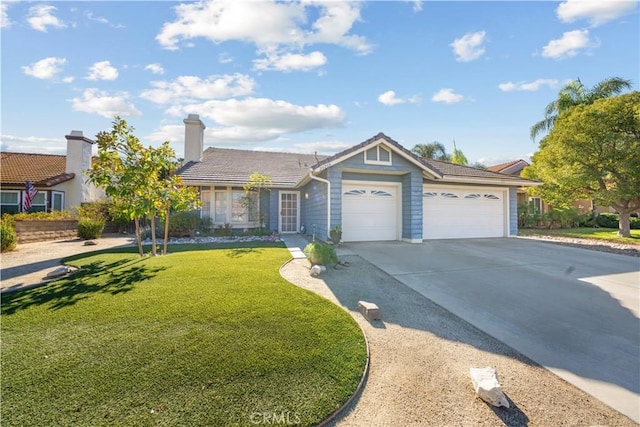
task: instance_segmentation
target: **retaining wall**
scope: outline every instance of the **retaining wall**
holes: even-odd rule
[[[21,221],[19,220],[15,222],[15,228],[18,240],[18,243],[27,243],[41,241],[73,238],[77,237],[78,220],[37,220]]]

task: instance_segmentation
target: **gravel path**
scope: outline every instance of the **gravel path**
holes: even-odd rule
[[[319,278],[309,277],[308,260],[294,260],[282,267],[281,274],[291,282],[325,297],[346,309],[362,327],[369,341],[371,352],[371,369],[364,389],[345,414],[330,425],[345,426],[565,426],[634,426],[633,421],[585,393],[407,287],[359,257],[351,254],[340,259],[350,263],[349,267],[331,268]],[[511,403],[511,408],[494,408],[475,397],[469,374],[469,368],[491,366],[497,370],[501,384]],[[357,311],[358,300],[375,302],[380,308],[384,321],[368,322]]]

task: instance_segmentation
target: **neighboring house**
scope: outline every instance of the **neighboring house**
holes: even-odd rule
[[[59,210],[70,209],[84,202],[95,201],[103,196],[103,192],[87,182],[87,178],[83,173],[90,169],[91,165],[93,141],[84,137],[81,131],[72,131],[70,135],[66,135],[67,145],[67,155],[57,155],[5,152],[0,152],[0,209],[2,213],[14,213],[22,211],[22,201],[24,197],[26,180],[31,182],[38,191],[29,210],[30,212]]]
[[[284,233],[306,232],[326,240],[331,228],[341,225],[343,241],[366,241],[399,240],[421,243],[425,239],[513,236],[517,234],[517,188],[539,184],[519,177],[419,157],[382,133],[330,157],[304,154],[264,152],[215,148],[203,149],[205,127],[198,115],[190,114],[185,121],[185,163],[178,173],[187,185],[200,187],[202,202],[201,217],[210,218],[215,226],[230,224],[233,228],[246,229],[259,227],[259,212],[266,213],[266,229]],[[252,208],[245,209],[240,201],[243,195],[242,186],[255,171],[271,178],[273,185]]]
[[[518,205],[527,204],[535,213],[545,213],[552,209],[551,205],[547,203],[539,197],[529,195],[524,188],[518,188],[517,201]],[[530,164],[524,160],[521,159],[488,167],[488,170],[516,177],[520,177],[523,169]],[[599,214],[605,212],[614,212],[613,208],[607,207],[597,206],[593,200],[583,199],[577,199],[572,202],[573,207],[577,208],[579,212],[586,213]]]

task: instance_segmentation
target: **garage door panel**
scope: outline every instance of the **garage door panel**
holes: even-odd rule
[[[499,237],[505,236],[506,224],[505,219],[506,205],[505,190],[487,190],[470,187],[424,186],[423,191],[423,238],[428,239]]]
[[[367,241],[398,240],[398,221],[399,191],[398,186],[372,182],[365,184],[355,184],[343,183],[342,206],[342,236],[344,241]]]

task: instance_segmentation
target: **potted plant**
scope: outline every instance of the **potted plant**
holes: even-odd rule
[[[330,240],[331,240],[333,244],[338,244],[340,241],[342,236],[342,232],[341,225],[337,225],[330,229]]]

